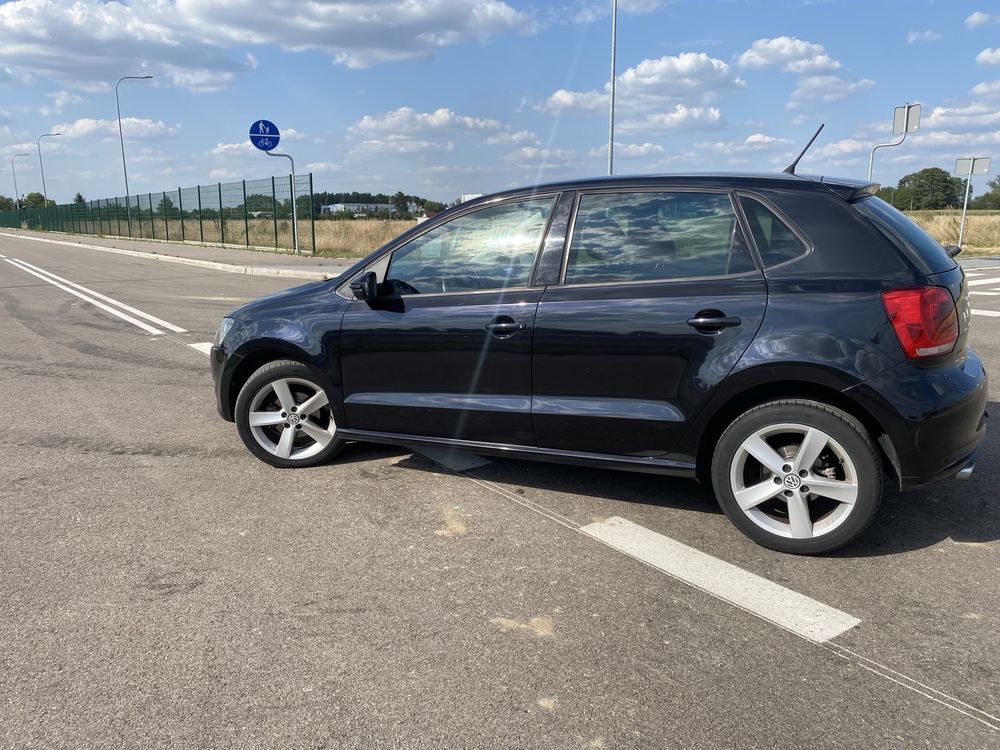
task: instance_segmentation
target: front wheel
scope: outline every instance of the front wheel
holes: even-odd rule
[[[838,548],[857,538],[873,519],[881,498],[882,484],[881,459],[866,430],[853,416],[833,407],[813,401],[787,400],[770,402],[750,409],[734,421],[718,441],[712,460],[712,481],[719,503],[729,520],[758,544],[779,551],[798,554],[817,554]]]
[[[302,363],[289,360],[280,360],[263,365],[245,383],[236,400],[235,419],[240,437],[253,455],[270,465],[282,468],[313,466],[324,462],[339,452],[345,441],[337,436],[337,427],[330,403],[330,387],[321,373]]]

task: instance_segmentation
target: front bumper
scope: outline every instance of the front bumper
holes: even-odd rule
[[[876,418],[884,430],[889,443],[880,441],[895,469],[901,489],[912,489],[955,476],[974,464],[974,456],[986,433],[988,390],[988,378],[981,360],[970,348],[962,362],[942,367],[922,367],[907,362],[890,369],[872,379],[846,391]]]
[[[213,346],[210,353],[210,360],[215,392],[217,410],[221,417],[228,421],[234,421],[233,406],[231,395],[232,374],[240,357],[219,346]]]

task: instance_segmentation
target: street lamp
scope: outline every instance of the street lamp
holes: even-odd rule
[[[611,69],[609,107],[609,126],[608,149],[608,174],[610,177],[613,173],[614,122],[615,110],[616,76],[616,29],[618,1],[612,0],[612,21],[611,44]]]
[[[16,158],[23,157],[29,157],[31,154],[24,153],[20,154],[15,154],[11,156],[11,165],[15,196],[14,195],[15,203],[15,209],[19,211],[20,209],[20,202],[16,178],[16,171],[14,162]]]
[[[129,190],[122,127],[119,95],[118,88],[121,82],[125,80],[145,80],[152,79],[152,76],[146,76],[126,76],[122,77],[116,82],[115,91],[118,119],[123,167],[125,185],[128,229],[131,237],[130,201],[129,198]]]
[[[44,171],[40,143],[42,138],[60,136],[62,133],[45,133],[47,134],[40,135],[36,141],[43,189],[44,207],[48,207],[47,191],[45,183]]]

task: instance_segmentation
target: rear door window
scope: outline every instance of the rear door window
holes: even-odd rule
[[[794,259],[806,253],[808,248],[799,236],[779,217],[763,203],[747,196],[741,196],[740,201],[748,222],[749,227],[765,268],[769,268]]]
[[[585,194],[581,197],[575,221],[565,277],[566,284],[647,281],[721,276],[754,271],[755,267],[728,194],[676,191]]]

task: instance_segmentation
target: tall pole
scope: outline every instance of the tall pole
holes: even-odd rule
[[[608,174],[610,177],[613,173],[614,122],[615,112],[616,77],[616,35],[617,14],[618,0],[612,0],[611,53],[611,74],[610,81],[609,114],[608,159]]]
[[[291,166],[291,187],[292,209],[292,236],[294,253],[299,254],[297,217],[295,174],[294,160],[290,155],[276,153],[272,151],[265,152],[268,156],[283,157],[289,159]]]
[[[42,138],[60,136],[62,133],[45,133],[47,134],[40,135],[36,141],[38,154],[39,164],[43,189],[44,205],[47,209],[48,205],[47,192],[45,181],[42,154],[40,144]]]
[[[129,190],[125,155],[121,115],[118,87],[123,80],[144,80],[151,79],[153,76],[124,76],[117,80],[115,88],[116,104],[122,156],[126,198],[127,218],[130,236],[131,236],[131,220],[130,211]]]
[[[868,172],[868,181],[872,181],[874,159],[876,151],[881,148],[895,147],[901,145],[905,140],[909,130],[911,105],[908,101],[905,105],[903,127],[902,134],[898,141],[875,145],[871,151]],[[919,113],[920,105],[914,105],[914,109],[916,110],[915,127],[919,126]]]
[[[15,193],[14,197],[16,210],[20,211],[20,202],[18,189],[16,179],[16,171],[14,162],[16,158],[23,157],[28,157],[31,155],[24,153],[22,154],[16,154],[11,156],[11,167]]]
[[[960,225],[960,232],[958,240],[958,246],[961,248],[963,240],[967,209],[971,186],[971,179],[975,162],[975,158],[969,158],[969,171],[966,180],[966,187],[964,199],[962,217]]]

